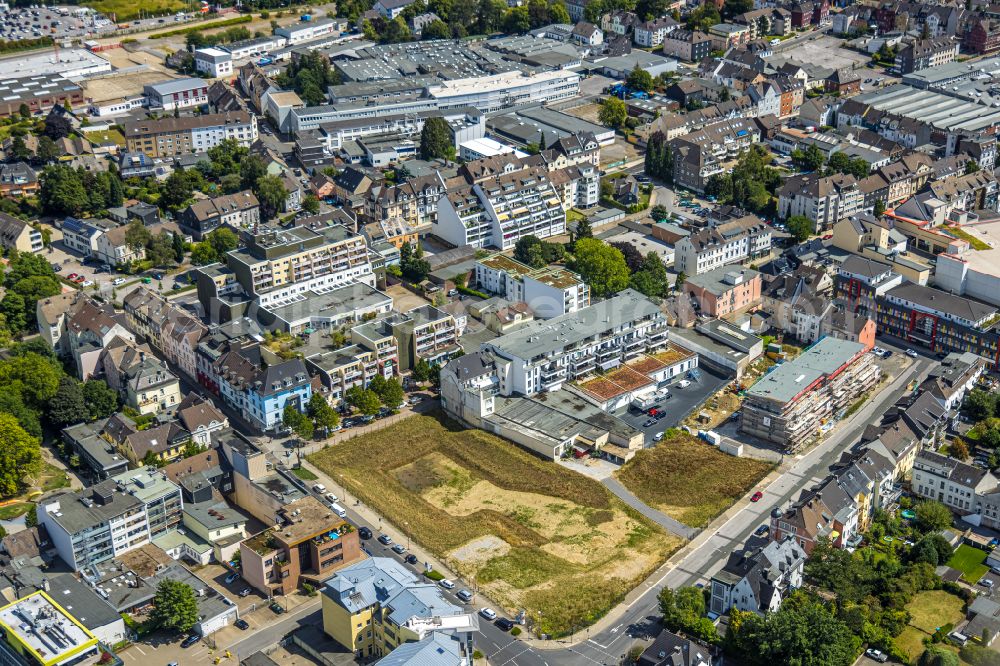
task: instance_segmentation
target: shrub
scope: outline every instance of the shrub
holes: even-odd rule
[[[475,650],[473,654],[473,659],[475,660],[479,660],[484,658],[484,656],[482,652],[478,650]]]
[[[521,628],[516,626],[511,629],[510,634],[513,636],[519,636],[522,632]]]
[[[431,580],[436,582],[442,580],[446,577],[439,572],[435,570],[425,571],[424,576]]]

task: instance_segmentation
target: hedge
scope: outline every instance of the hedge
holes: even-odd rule
[[[244,15],[238,17],[217,21],[200,24],[194,26],[167,31],[150,35],[150,39],[160,39],[173,36],[184,35],[205,30],[224,27],[241,24],[249,22],[254,18],[250,15]]]

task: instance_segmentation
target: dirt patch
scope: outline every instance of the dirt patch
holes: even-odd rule
[[[599,116],[601,105],[594,103],[590,103],[566,109],[562,112],[596,124],[601,124],[599,120]]]
[[[474,540],[459,548],[452,551],[448,554],[449,561],[457,563],[459,569],[473,571],[479,569],[491,559],[506,555],[511,549],[511,545],[494,535],[488,535]]]

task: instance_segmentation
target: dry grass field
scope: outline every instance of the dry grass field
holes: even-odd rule
[[[310,457],[311,462],[344,485],[415,540],[441,558],[484,593],[512,613],[524,608],[543,634],[562,635],[596,620],[663,562],[681,544],[619,501],[597,481],[536,457],[505,440],[483,431],[465,429],[437,416],[414,416],[384,429],[325,449]]]

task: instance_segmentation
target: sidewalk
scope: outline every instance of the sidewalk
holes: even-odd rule
[[[688,526],[647,505],[627,489],[613,477],[607,477],[600,482],[620,499],[646,517],[659,525],[665,530],[686,540],[690,540],[698,534],[699,530]]]

